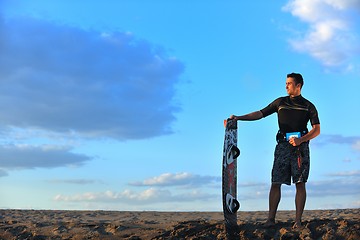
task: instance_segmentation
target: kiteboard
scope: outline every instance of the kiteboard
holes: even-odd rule
[[[240,204],[236,198],[237,184],[237,158],[240,154],[240,150],[237,146],[237,121],[232,119],[224,120],[225,132],[224,145],[223,149],[222,180],[222,190],[223,210],[225,222],[225,227],[227,239],[231,240],[234,239],[239,239],[238,234],[237,216],[237,212],[240,207]]]

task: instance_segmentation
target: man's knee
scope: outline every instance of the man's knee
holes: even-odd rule
[[[271,189],[274,190],[280,190],[281,186],[281,184],[276,183],[272,183],[271,185]]]
[[[296,187],[297,191],[305,191],[306,190],[305,185],[305,183],[303,182],[298,182],[300,183],[296,183]]]

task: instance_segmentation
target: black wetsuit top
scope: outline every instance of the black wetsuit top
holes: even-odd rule
[[[320,124],[317,111],[315,107],[311,102],[299,95],[300,96],[292,97],[288,96],[279,98],[275,100],[266,107],[264,109],[260,110],[265,118],[267,116],[276,112],[277,112],[278,116],[278,122],[280,131],[284,133],[297,132],[307,131],[307,124],[310,119],[311,125]]]

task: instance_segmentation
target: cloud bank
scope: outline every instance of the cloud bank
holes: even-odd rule
[[[144,206],[145,205],[167,203],[187,203],[197,201],[221,201],[221,183],[215,189],[211,187],[214,181],[221,181],[221,177],[212,176],[214,177],[196,175],[187,172],[173,174],[167,173],[134,183],[129,184],[130,187],[148,187],[143,190],[126,189],[122,191],[115,191],[109,190],[101,192],[88,192],[71,195],[59,194],[52,199],[56,202],[62,202],[82,204],[87,203],[101,203],[124,204],[133,206],[138,205]],[[345,172],[336,172],[326,175],[331,178],[319,181],[310,181],[307,185],[308,193],[313,197],[356,195],[360,194],[359,170]],[[256,199],[268,199],[269,183],[246,183],[244,184],[239,184],[238,198],[242,201],[250,201]],[[283,197],[293,198],[295,194],[295,187],[288,187],[283,189]],[[200,180],[202,188],[193,183],[194,179]],[[186,188],[179,188],[179,186],[186,186]]]
[[[70,147],[59,146],[45,145],[39,146],[23,145],[19,145],[9,144],[7,145],[0,145],[0,176],[7,176],[7,171],[12,170],[32,169],[39,168],[52,168],[68,166],[69,167],[76,167],[81,166],[92,158],[85,155],[72,153]]]
[[[184,69],[184,65],[178,60],[168,55],[164,49],[145,40],[135,38],[132,34],[124,32],[105,33],[66,26],[29,18],[4,19],[0,17],[0,98],[0,108],[8,110],[0,112],[0,123],[3,133],[12,128],[29,129],[38,129],[54,133],[75,133],[81,136],[95,138],[104,137],[122,140],[127,139],[143,139],[171,133],[171,124],[175,119],[174,114],[181,109],[174,99],[176,86]]]
[[[138,191],[131,189],[127,189],[118,192],[114,191],[94,192],[81,193],[73,195],[67,195],[59,194],[54,197],[54,201],[59,202],[102,202],[123,203],[133,205],[139,204],[144,205],[156,203],[162,203],[166,202],[177,203],[197,201],[206,201],[220,198],[219,194],[210,193],[201,191],[200,187],[204,188],[208,187],[213,188],[213,184],[217,182],[221,182],[221,177],[204,176],[192,174],[187,172],[182,173],[166,173],[141,181],[129,183],[129,187],[147,187],[147,189]],[[217,188],[221,188],[221,184],[218,184]]]
[[[360,2],[357,0],[292,0],[282,8],[283,10],[289,12],[303,22],[307,24],[308,28],[304,32],[300,32],[299,35],[289,40],[290,44],[296,51],[306,53],[319,61],[326,67],[334,67],[345,66],[347,70],[351,70],[355,67],[351,61],[360,54],[359,42],[360,38],[354,30],[357,27],[355,23],[359,21],[360,15]]]
[[[314,142],[315,145],[318,146],[324,146],[330,144],[342,144],[350,146],[350,147],[356,151],[360,151],[360,136],[344,136],[340,134],[321,134]]]

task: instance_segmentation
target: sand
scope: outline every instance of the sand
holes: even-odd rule
[[[153,212],[97,211],[69,211],[47,210],[7,210],[0,210],[0,239],[34,240],[53,239],[70,239],[74,240],[85,239],[140,239],[144,240],[151,239],[157,240],[164,239],[226,239],[222,212]],[[303,228],[299,230],[292,230],[293,220],[295,215],[294,211],[278,211],[276,227],[266,228],[261,225],[266,221],[267,212],[238,212],[238,219],[240,239],[347,239],[360,240],[360,209],[344,209],[342,210],[327,210],[305,211],[303,217]]]

